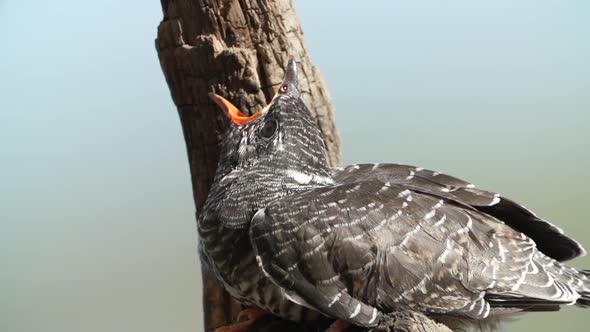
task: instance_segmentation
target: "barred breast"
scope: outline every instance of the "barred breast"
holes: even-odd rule
[[[234,229],[220,226],[219,222],[210,220],[204,217],[199,224],[200,243],[199,247],[203,268],[209,270],[222,284],[232,297],[245,305],[253,305],[288,320],[303,322],[316,321],[322,317],[318,312],[295,303],[288,298],[285,293],[263,274],[256,261],[250,242],[247,228]]]

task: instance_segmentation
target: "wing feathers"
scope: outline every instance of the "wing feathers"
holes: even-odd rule
[[[339,182],[358,180],[378,180],[403,185],[415,191],[428,193],[450,199],[475,208],[501,220],[517,230],[532,238],[538,245],[538,249],[550,257],[560,261],[564,261],[585,255],[585,250],[578,242],[564,234],[562,230],[549,222],[538,217],[527,208],[497,194],[476,188],[473,184],[444,174],[410,166],[394,164],[364,164],[349,166],[345,168],[334,170],[334,177]]]
[[[250,237],[260,265],[272,280],[295,299],[301,300],[325,314],[363,326],[371,326],[386,313],[405,307],[432,313],[449,313],[474,318],[485,318],[490,314],[516,308],[520,310],[553,310],[558,304],[571,303],[588,304],[588,280],[585,274],[564,266],[539,252],[532,239],[489,214],[481,211],[450,195],[454,191],[431,193],[432,189],[414,189],[416,185],[398,184],[395,180],[406,181],[418,179],[423,170],[413,170],[414,175],[401,173],[379,178],[361,175],[360,181],[347,183],[344,174],[335,185],[318,188],[276,201],[257,213],[251,223]],[[458,180],[440,177],[456,186],[464,185],[467,193],[476,189]]]

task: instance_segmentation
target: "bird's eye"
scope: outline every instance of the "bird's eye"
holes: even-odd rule
[[[268,121],[264,124],[264,125],[260,131],[260,134],[262,137],[267,139],[272,137],[276,132],[278,128],[278,124],[277,120],[273,119],[272,119]]]
[[[281,93],[284,93],[288,91],[288,86],[289,85],[285,84],[281,86],[279,90],[280,90]]]

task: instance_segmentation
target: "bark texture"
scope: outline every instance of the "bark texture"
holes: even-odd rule
[[[218,159],[218,145],[227,122],[222,113],[208,98],[207,92],[215,92],[230,100],[246,114],[253,114],[266,105],[270,101],[282,79],[284,66],[291,57],[298,61],[303,100],[316,118],[325,140],[331,166],[339,163],[340,140],[335,126],[330,97],[317,67],[313,66],[303,43],[303,34],[291,0],[161,0],[164,17],[158,29],[156,44],[160,62],[181,121],[189,160],[195,204],[198,210],[205,202]],[[216,327],[228,324],[234,321],[240,308],[218,284],[212,277],[203,273],[205,330],[209,331]],[[271,317],[256,324],[256,331],[314,331],[323,327],[305,327]]]

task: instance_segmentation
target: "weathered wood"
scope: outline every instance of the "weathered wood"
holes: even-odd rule
[[[159,59],[173,99],[178,109],[188,153],[195,204],[198,210],[204,204],[216,167],[218,156],[218,144],[227,122],[223,115],[207,97],[208,92],[214,92],[227,98],[247,114],[255,113],[269,102],[282,78],[284,66],[290,57],[298,61],[303,100],[316,118],[325,140],[331,165],[337,165],[339,161],[340,140],[335,126],[330,97],[317,67],[313,66],[303,43],[303,34],[291,0],[161,0],[164,17],[159,27],[156,43]],[[203,299],[206,331],[233,322],[240,307],[218,284],[214,279],[203,273],[204,295]],[[270,319],[260,330],[312,330],[317,328],[303,327]]]
[[[180,116],[188,152],[195,204],[198,209],[203,205],[214,174],[218,156],[217,147],[227,121],[207,97],[207,92],[215,92],[234,102],[244,113],[250,114],[259,110],[270,100],[282,78],[284,64],[292,57],[299,62],[300,82],[305,102],[316,116],[327,145],[330,161],[334,166],[339,160],[339,137],[334,125],[330,98],[317,68],[312,65],[303,44],[302,32],[291,2],[287,0],[277,1],[162,0],[164,17],[159,27],[156,43],[161,65]],[[203,277],[204,283],[204,304],[207,329],[224,324],[235,318],[239,307],[206,273]]]

